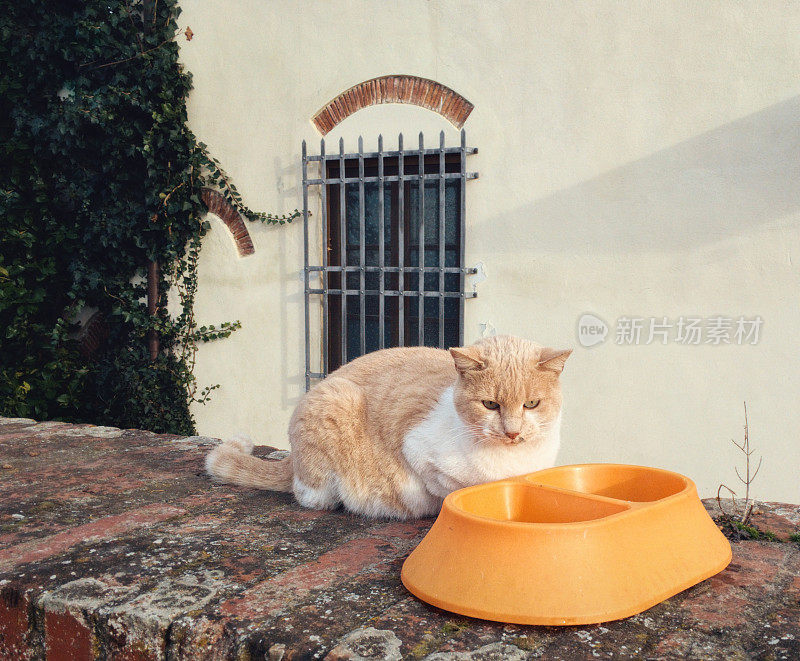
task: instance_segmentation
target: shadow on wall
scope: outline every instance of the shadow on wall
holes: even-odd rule
[[[528,219],[535,231],[512,237],[519,251],[549,252],[630,251],[654,249],[668,251],[711,243],[745,232],[754,226],[776,220],[800,208],[800,97],[795,97],[553,194],[517,211],[516,217]],[[504,226],[501,217],[488,220],[494,228]]]
[[[712,243],[744,233],[759,225],[769,223],[800,209],[800,95],[533,202],[511,214],[528,222],[532,232],[513,231],[506,222],[508,214],[479,221],[496,234],[499,227],[506,229],[513,252],[586,254],[590,252],[677,251]],[[281,333],[283,346],[288,346],[288,328],[303,330],[302,293],[290,295],[285,285],[286,278],[301,277],[302,265],[285,263],[286,250],[281,250],[279,267],[282,277]],[[289,356],[282,351],[282,405],[295,406],[303,390],[303,357]],[[287,180],[296,172],[298,186],[281,190],[281,203],[299,196],[299,158],[290,165],[276,159],[276,170]]]
[[[287,264],[287,256],[289,241],[287,226],[270,227],[278,231],[272,238],[280,242],[280,250],[278,256],[277,270],[281,275],[279,287],[281,304],[279,313],[280,339],[281,406],[294,408],[304,393],[305,375],[304,351],[301,347],[300,356],[286,348],[296,346],[297,334],[303,335],[305,322],[303,314],[304,293],[289,293],[288,282],[302,278],[303,264]],[[294,221],[302,226],[303,220]],[[290,342],[289,333],[294,336]]]

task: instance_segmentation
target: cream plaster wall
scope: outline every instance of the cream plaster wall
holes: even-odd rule
[[[467,262],[483,261],[489,276],[466,306],[466,338],[476,340],[483,323],[551,345],[576,347],[564,373],[565,409],[561,462],[621,461],[673,468],[694,478],[704,496],[712,495],[721,481],[737,489],[734,467],[742,459],[728,439],[742,437],[742,400],[748,403],[752,444],[765,461],[753,489],[758,498],[800,502],[800,414],[798,410],[800,309],[800,4],[772,2],[603,2],[325,1],[285,2],[196,0],[184,3],[181,25],[195,32],[192,42],[181,41],[181,55],[196,84],[189,103],[191,127],[227,168],[251,208],[283,213],[301,206],[300,145],[304,138],[316,150],[320,136],[308,120],[323,104],[352,85],[383,74],[417,74],[451,87],[476,105],[465,126],[469,143],[481,149],[468,163],[481,177],[467,187]],[[201,347],[195,371],[201,383],[221,383],[210,404],[195,409],[200,433],[222,436],[245,431],[263,442],[285,447],[287,421],[303,390],[302,222],[278,228],[249,224],[256,254],[241,259],[223,223],[215,219],[201,256],[197,310],[201,323],[240,319],[244,327],[228,340]],[[762,316],[762,340],[755,346],[615,345],[613,324],[620,316],[690,316]],[[362,110],[341,123],[325,140],[333,147],[341,136],[353,152],[360,133],[371,150],[380,132],[391,149],[401,129],[412,143],[421,129],[432,143],[443,129],[452,145],[459,133],[439,115],[413,106],[383,105]],[[608,341],[589,350],[577,344],[576,323],[581,313],[594,312],[612,326]]]

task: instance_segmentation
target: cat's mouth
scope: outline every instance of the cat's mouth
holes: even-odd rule
[[[518,435],[513,439],[503,434],[489,432],[484,435],[491,442],[500,445],[513,447],[525,443],[528,439],[522,435]]]

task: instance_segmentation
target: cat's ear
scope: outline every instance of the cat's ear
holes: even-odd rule
[[[460,375],[467,371],[476,370],[480,370],[484,368],[485,364],[478,351],[475,347],[452,347],[449,351],[454,360],[455,366]]]
[[[561,350],[550,348],[542,348],[537,366],[540,369],[553,371],[559,374],[563,371],[565,362],[572,352],[572,350]]]

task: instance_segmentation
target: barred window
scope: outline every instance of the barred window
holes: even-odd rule
[[[466,147],[466,135],[461,131],[461,146],[446,148],[442,131],[439,148],[425,150],[423,134],[419,135],[419,148],[404,151],[402,134],[398,140],[398,150],[384,152],[381,137],[377,153],[363,153],[363,140],[359,138],[359,153],[345,153],[343,140],[339,144],[339,154],[326,154],[323,140],[319,156],[309,156],[303,143],[304,224],[305,228],[306,384],[309,388],[312,379],[320,378],[358,356],[384,347],[421,345],[445,348],[462,344],[464,300],[476,294],[464,291],[464,275],[475,271],[464,267],[465,183],[478,175],[466,172],[466,156],[478,150]],[[316,185],[321,195],[322,219],[326,244],[321,265],[308,264],[308,189]],[[310,307],[318,301],[322,306],[321,368],[312,372]],[[308,179],[308,163],[318,161],[320,178]],[[312,274],[318,276],[322,287],[311,287]]]

